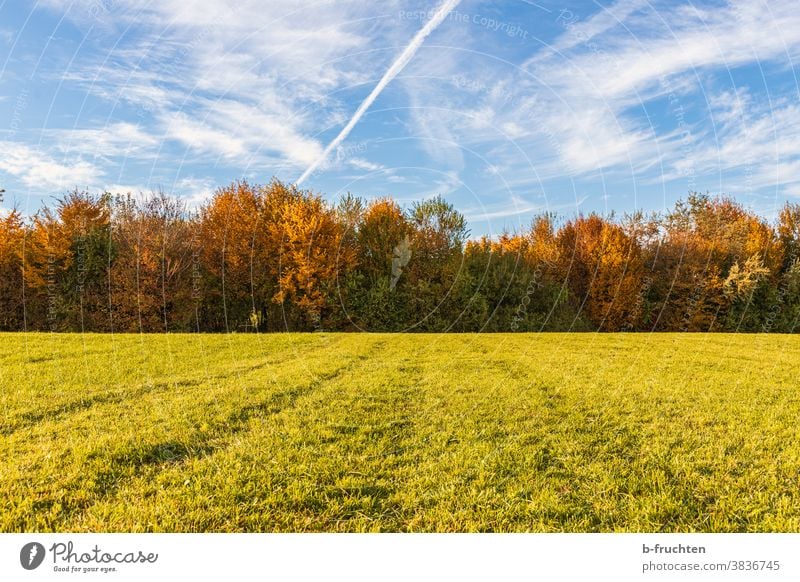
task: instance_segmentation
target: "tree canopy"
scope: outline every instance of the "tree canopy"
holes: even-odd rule
[[[471,239],[465,217],[440,196],[402,207],[389,197],[367,200],[348,194],[332,205],[322,195],[273,180],[266,185],[238,181],[220,188],[200,209],[191,213],[180,199],[157,193],[146,198],[73,191],[26,219],[15,209],[0,219],[0,330],[105,331],[125,332],[190,331],[538,331],[545,330],[794,332],[800,316],[800,205],[787,203],[772,223],[731,199],[693,193],[664,215],[608,217],[592,214],[564,218],[546,214],[535,217],[527,230]]]

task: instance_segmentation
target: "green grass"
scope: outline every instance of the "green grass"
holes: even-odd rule
[[[775,335],[630,334],[400,335],[382,334],[154,335],[0,334],[0,531],[800,531],[800,338]]]

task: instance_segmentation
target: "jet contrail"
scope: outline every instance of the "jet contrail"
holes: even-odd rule
[[[312,163],[298,179],[296,184],[300,185],[329,155],[346,138],[363,115],[383,90],[403,69],[413,57],[427,36],[431,34],[460,2],[460,0],[445,0],[433,16],[415,36],[386,72],[371,92],[358,108],[353,116],[347,124],[325,149],[321,155]]]

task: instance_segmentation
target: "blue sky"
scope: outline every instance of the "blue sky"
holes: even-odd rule
[[[769,218],[787,200],[800,200],[800,94],[794,62],[800,55],[800,15],[795,0],[710,2],[447,1],[436,26],[430,26],[442,2],[250,0],[0,0],[0,187],[7,190],[2,205],[31,213],[42,203],[73,188],[143,192],[159,189],[182,196],[194,207],[209,197],[214,188],[238,178],[267,182],[272,176],[291,182],[313,169],[302,184],[335,199],[347,190],[367,198],[390,194],[404,204],[441,193],[467,215],[474,235],[525,227],[536,212],[625,212],[666,209],[690,190],[727,193]],[[344,137],[340,135],[370,94],[375,98]],[[404,53],[407,58],[382,87],[380,81]],[[413,40],[427,24],[430,29],[415,47]]]

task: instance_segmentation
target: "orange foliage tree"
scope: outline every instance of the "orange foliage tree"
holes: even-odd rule
[[[528,230],[470,240],[464,216],[439,196],[403,208],[388,197],[365,202],[348,194],[333,206],[320,195],[275,180],[265,185],[236,182],[220,189],[193,215],[179,199],[159,193],[141,199],[75,191],[26,219],[17,210],[0,217],[0,329],[127,331],[253,331],[340,329],[447,331],[575,329],[713,331],[793,331],[800,322],[800,206],[786,204],[774,225],[731,199],[692,194],[665,216],[636,214],[621,220],[593,215],[575,217],[558,227],[554,215],[536,216]]]
[[[634,240],[628,236],[620,226],[595,215],[580,217],[567,223],[558,234],[561,268],[565,273],[572,293],[581,304],[586,316],[602,330],[617,331],[637,323],[630,320],[637,315],[633,309],[642,285],[643,265],[641,250]]]
[[[24,294],[23,261],[25,230],[24,222],[18,209],[14,209],[5,216],[0,218],[0,330],[7,331],[15,331],[24,329],[25,325]]]

